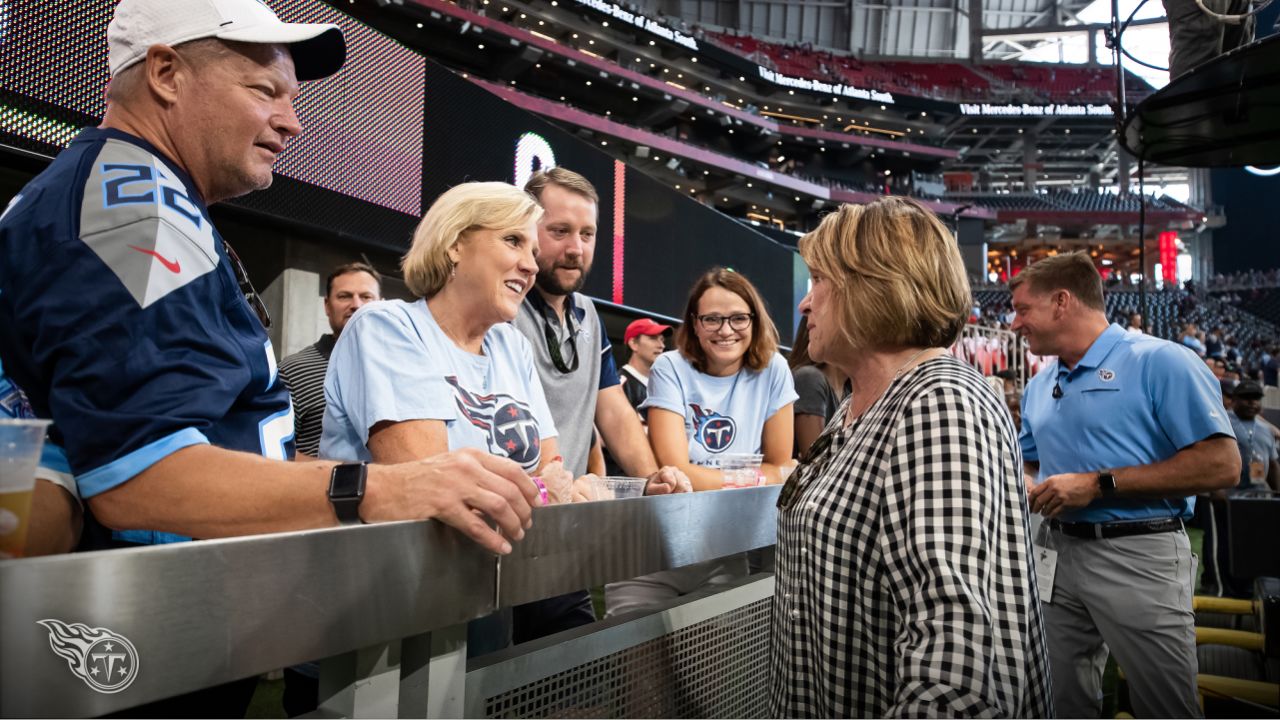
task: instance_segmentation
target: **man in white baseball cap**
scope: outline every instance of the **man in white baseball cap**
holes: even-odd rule
[[[336,25],[283,23],[265,3],[256,0],[121,0],[108,29],[109,65],[112,76],[145,59],[152,45],[176,46],[187,42],[208,38],[247,43],[284,45],[288,47],[296,69],[296,79],[301,82],[323,78],[338,72],[345,59],[345,42],[341,31]]]
[[[86,509],[82,548],[95,550],[393,520],[435,518],[454,526],[493,553],[507,553],[530,525],[539,490],[515,462],[485,453],[461,451],[397,465],[287,461],[294,457],[293,412],[265,329],[270,319],[210,218],[208,205],[271,185],[274,160],[303,129],[294,108],[300,81],[338,72],[346,53],[342,34],[335,26],[284,24],[258,0],[121,0],[108,32],[112,78],[102,125],[86,129],[0,213],[0,355],[5,373],[26,393],[35,416],[52,419]],[[128,710],[138,717],[242,717],[256,682],[252,678]]]

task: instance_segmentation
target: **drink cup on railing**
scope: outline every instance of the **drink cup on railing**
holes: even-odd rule
[[[0,559],[23,557],[29,521],[30,508],[35,485],[35,475],[49,421],[32,419],[2,419],[0,423]]]
[[[722,456],[720,462],[724,488],[756,487],[762,483],[763,477],[760,471],[763,458],[761,454],[731,454]]]

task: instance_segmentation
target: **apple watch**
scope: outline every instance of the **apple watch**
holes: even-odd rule
[[[362,462],[341,464],[332,468],[328,497],[334,508],[337,518],[342,525],[356,525],[362,523],[359,514],[359,508],[364,496],[367,476],[367,464]]]
[[[1116,481],[1113,473],[1108,470],[1098,471],[1097,480],[1100,493],[1103,498],[1110,498],[1115,497],[1117,493],[1116,486]]]

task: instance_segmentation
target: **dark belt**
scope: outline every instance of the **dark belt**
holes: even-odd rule
[[[1066,523],[1050,519],[1048,523],[1051,529],[1069,536],[1085,539],[1103,539],[1178,531],[1183,529],[1183,521],[1178,518],[1162,518],[1150,520],[1103,523]]]

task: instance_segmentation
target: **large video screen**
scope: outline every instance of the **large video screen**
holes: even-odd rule
[[[617,160],[591,144],[519,108],[432,62],[427,69],[427,85],[431,88],[426,107],[427,144],[425,150],[424,195],[428,201],[457,183],[472,180],[522,182],[533,170],[556,164],[587,176],[600,194],[600,215],[593,269],[584,288],[586,294],[611,302],[679,318],[689,290],[698,275],[716,265],[728,266],[744,274],[759,288],[787,345],[794,330],[793,251]]]
[[[310,187],[286,187],[255,194],[245,205],[306,222],[326,222],[322,189],[411,218],[420,216],[426,59],[422,56],[318,0],[268,0],[271,7],[286,21],[335,23],[343,28],[349,46],[348,61],[338,75],[305,84],[296,106],[305,133],[290,143],[276,165],[276,174]],[[44,2],[0,2],[0,52],[5,59],[0,68],[0,140],[34,152],[51,155],[67,145],[81,126],[98,124],[105,111],[105,91],[109,80],[106,34],[116,0],[48,0]],[[390,216],[374,212],[366,220]]]
[[[306,131],[281,155],[272,188],[230,201],[234,206],[281,219],[292,226],[375,243],[398,252],[406,248],[414,226],[431,201],[447,188],[470,179],[521,182],[535,169],[557,164],[581,172],[598,188],[601,198],[597,249],[585,292],[600,299],[665,315],[680,316],[688,289],[699,273],[715,265],[732,266],[758,285],[788,344],[794,327],[794,252],[618,161],[598,148],[538,117],[528,113],[319,0],[267,0],[285,21],[336,23],[344,29],[350,47],[346,66],[336,76],[304,85],[297,107]],[[0,1],[0,50],[6,59],[0,69],[0,142],[51,157],[68,144],[82,126],[98,124],[105,110],[105,89],[108,81],[106,31],[116,0],[62,0],[17,4]]]

